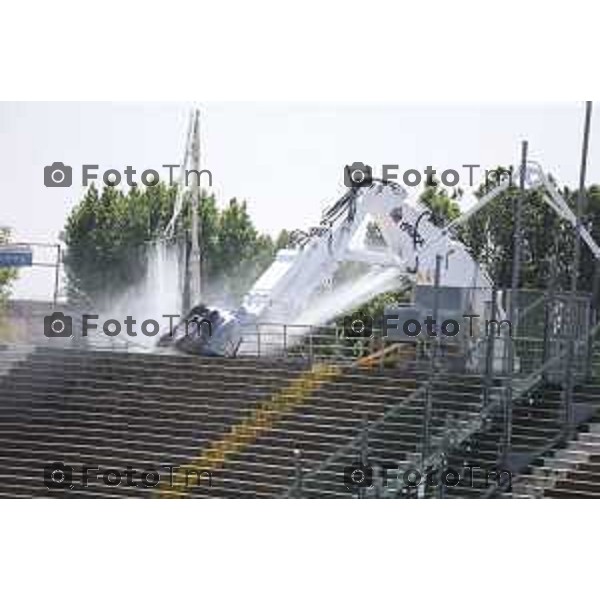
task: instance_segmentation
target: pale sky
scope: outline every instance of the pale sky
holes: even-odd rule
[[[112,167],[122,171],[130,164],[138,173],[150,167],[162,171],[161,164],[181,162],[186,127],[190,109],[198,105],[202,111],[202,166],[213,171],[213,190],[221,203],[234,196],[246,200],[257,229],[274,234],[283,228],[296,229],[318,224],[322,210],[343,193],[343,166],[358,160],[373,165],[376,176],[384,163],[400,164],[400,171],[414,168],[422,171],[429,164],[439,171],[453,167],[461,173],[461,186],[468,189],[466,163],[479,163],[485,168],[518,162],[521,139],[530,141],[530,158],[539,161],[563,183],[575,187],[577,183],[583,118],[583,103],[477,105],[439,104],[395,104],[169,103],[39,103],[0,103],[0,224],[13,228],[13,241],[55,243],[68,213],[85,192],[80,179],[82,163],[98,163],[100,173]],[[23,269],[12,294],[17,297],[51,298],[53,275],[50,269]],[[43,167],[58,160],[73,167],[74,180],[71,188],[45,188],[43,181]],[[600,114],[593,117],[588,182],[600,182]],[[51,257],[39,253],[37,260]]]

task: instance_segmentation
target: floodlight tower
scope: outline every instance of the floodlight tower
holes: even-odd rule
[[[191,249],[188,267],[189,271],[189,295],[190,305],[194,306],[200,302],[201,296],[201,246],[200,241],[202,233],[199,212],[201,201],[200,174],[200,111],[196,108],[193,118],[193,125],[191,145],[191,165],[192,171],[186,174],[186,178],[195,175],[195,181],[190,185],[192,218],[191,219]]]
[[[190,203],[191,213],[191,225],[189,231],[186,231],[186,238],[190,240],[190,249],[189,256],[186,251],[183,288],[182,293],[182,307],[186,312],[199,303],[201,298],[201,248],[202,226],[199,210],[201,206],[200,169],[201,158],[200,125],[200,110],[196,109],[191,113],[186,139],[184,155],[180,168],[177,193],[171,218],[163,233],[163,239],[169,239],[174,236],[177,223],[186,203]]]

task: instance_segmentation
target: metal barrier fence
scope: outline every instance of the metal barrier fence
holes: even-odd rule
[[[385,436],[384,429],[405,406],[412,405],[422,414],[422,431],[417,452],[408,456],[399,468],[416,469],[421,472],[447,464],[448,457],[474,435],[486,435],[494,441],[496,452],[495,464],[508,466],[516,473],[555,444],[560,438],[568,438],[577,424],[590,416],[590,407],[575,404],[573,397],[573,384],[581,383],[592,374],[593,347],[599,328],[590,307],[590,297],[582,295],[576,297],[533,290],[520,290],[518,295],[494,293],[486,307],[487,318],[497,319],[507,313],[511,301],[515,303],[511,335],[483,335],[468,339],[448,341],[439,336],[414,342],[414,361],[404,357],[397,362],[407,367],[410,363],[420,385],[412,394],[375,422],[365,425],[363,432],[306,475],[307,482],[317,477],[342,457],[353,455],[358,462],[368,460],[368,440],[376,441]],[[385,488],[376,481],[374,487],[358,496],[396,496],[402,493],[403,482]],[[544,414],[545,423],[533,436],[527,432],[527,420],[538,414]],[[378,359],[369,364],[386,366],[390,355],[380,350]],[[375,336],[370,342],[373,348],[384,348],[388,342]]]

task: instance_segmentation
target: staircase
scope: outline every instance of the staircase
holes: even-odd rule
[[[261,403],[304,371],[306,364],[246,359],[198,359],[194,357],[124,353],[40,349],[16,364],[4,378],[0,390],[0,497],[58,496],[63,497],[112,497],[150,495],[153,488],[112,487],[92,482],[86,488],[47,490],[43,478],[44,465],[60,460],[79,472],[83,464],[124,470],[129,464],[139,471],[156,469],[160,465],[180,466],[192,460],[202,448],[223,436],[233,424],[241,422]]]
[[[561,467],[561,460],[552,459],[557,448],[565,447],[564,408],[562,391],[540,387],[514,403],[511,451],[507,457],[503,456],[502,447],[504,427],[502,414],[499,410],[489,417],[484,427],[451,452],[446,458],[447,467],[462,473],[466,470],[473,469],[473,481],[466,478],[455,487],[445,487],[442,496],[453,498],[479,498],[500,496],[505,498],[540,497],[547,480],[551,480],[554,466]],[[600,396],[590,394],[591,385],[576,388],[574,398],[575,410],[583,414],[593,414],[600,406]],[[492,474],[510,470],[512,477],[505,476],[501,483],[513,485],[498,486],[497,478]],[[571,441],[568,456],[573,451],[580,452],[582,448]],[[558,450],[557,458],[561,458],[565,450]],[[439,495],[439,489],[431,492],[432,497]],[[583,424],[583,430],[590,425]]]
[[[362,368],[332,368],[299,362],[244,358],[226,359],[45,348],[13,365],[0,390],[0,497],[109,497],[170,495],[199,497],[256,498],[288,496],[300,479],[302,496],[323,498],[352,497],[343,480],[344,468],[358,459],[354,445],[366,423],[374,425],[369,443],[371,460],[400,461],[418,451],[424,413],[422,399],[413,394],[419,382],[416,373]],[[158,470],[158,465],[212,471],[211,485],[196,485],[183,491],[177,475],[169,482],[176,492],[165,491],[162,477],[159,488],[106,485],[92,478],[85,487],[76,482],[73,488],[48,489],[44,483],[44,467],[62,461],[79,475],[84,465],[123,471],[130,465],[137,472]],[[474,393],[472,409],[477,412],[479,399]],[[442,428],[443,417],[435,417]],[[450,403],[457,412],[460,406]]]
[[[312,461],[312,465],[305,465],[301,491],[296,494],[305,497],[323,498],[356,497],[356,493],[347,489],[343,480],[343,473],[345,468],[361,461],[362,456],[374,467],[386,464],[401,466],[414,462],[416,456],[420,456],[425,412],[425,398],[422,392],[423,374],[415,373],[412,380],[391,382],[397,391],[395,397],[391,390],[385,395],[386,386],[385,379],[391,376],[384,370],[364,376],[365,391],[360,392],[354,387],[354,401],[363,409],[363,413],[352,410],[347,411],[348,433],[345,440],[339,439],[337,448],[331,448],[321,453],[323,462]],[[431,433],[434,440],[447,426],[448,415],[454,415],[455,419],[466,422],[481,409],[480,378],[454,377],[445,382],[444,391],[433,404],[431,423]],[[323,391],[323,403],[339,405],[344,402],[343,389],[330,389],[326,386]],[[378,384],[376,395],[369,390]],[[365,424],[369,425],[364,434]]]
[[[33,352],[34,348],[30,346],[20,346],[16,347],[8,344],[4,344],[0,342],[0,380],[8,374],[15,366],[27,358],[31,352]]]
[[[344,369],[303,362],[246,358],[228,359],[43,348],[13,363],[0,388],[0,497],[138,497],[175,496],[241,498],[281,497],[295,485],[298,465],[293,451],[300,450],[303,471],[307,474],[306,494],[317,497],[350,497],[343,483],[344,458],[310,482],[307,475],[360,433],[365,418],[372,423],[412,393],[417,384],[415,375],[365,369]],[[138,473],[161,471],[160,486],[110,485],[95,480],[95,471],[85,487],[79,477],[85,465],[124,472],[129,466]],[[414,449],[419,432],[420,407],[410,405],[388,435],[401,431],[401,440],[373,440],[383,451],[387,443],[395,449]],[[58,461],[73,469],[72,487],[46,489],[43,469]],[[212,471],[211,485],[194,485],[182,491],[181,480],[176,473],[165,491],[168,468]]]
[[[439,372],[433,382],[415,364],[384,368],[380,365],[336,367],[303,361],[243,358],[232,359],[51,348],[38,348],[34,352],[6,349],[0,354],[0,447],[0,497],[158,497],[247,498],[301,497],[314,498],[350,498],[358,495],[345,487],[344,469],[364,459],[373,465],[396,464],[402,469],[421,463],[425,416],[429,414],[430,453],[445,449],[443,466],[461,472],[472,466],[473,481],[418,491],[391,481],[384,494],[379,488],[369,493],[386,497],[415,497],[481,498],[497,495],[512,497],[551,497],[555,494],[591,496],[597,484],[595,467],[600,463],[600,425],[593,421],[572,444],[556,451],[564,438],[562,393],[548,387],[527,393],[514,402],[511,452],[507,462],[500,452],[504,420],[498,401],[506,382],[496,379],[490,391],[494,409],[480,417],[484,402],[481,376]],[[133,486],[96,481],[94,473],[87,486],[74,479],[72,487],[48,489],[44,482],[44,468],[58,460],[79,474],[84,465],[112,470],[161,471],[160,485]],[[576,389],[575,406],[593,411],[600,407],[600,387],[590,384]],[[515,474],[512,490],[494,486],[484,471],[498,471],[506,466]],[[182,478],[185,471],[210,472],[210,479],[188,487]],[[168,467],[179,470],[166,486],[165,479]],[[448,435],[459,433],[463,437],[449,441]],[[430,384],[428,397],[423,391]]]
[[[530,473],[524,475],[515,481],[510,498],[600,498],[600,423],[596,421],[588,426],[588,431],[581,433],[564,448],[558,450],[552,455],[543,459],[541,465],[533,467]]]
[[[213,487],[193,490],[190,495],[202,497],[284,497],[295,484],[299,462],[308,482],[302,489],[302,496],[326,498],[331,497],[351,497],[343,482],[343,472],[347,463],[342,459],[315,481],[308,476],[317,466],[323,463],[341,447],[352,441],[359,435],[365,419],[375,419],[401,399],[408,396],[415,387],[415,379],[402,379],[388,374],[362,369],[347,369],[322,384],[295,409],[280,415],[250,443],[227,458],[215,473]],[[300,457],[295,459],[295,451],[299,451]]]
[[[272,397],[257,407],[239,423],[233,424],[227,434],[206,447],[193,463],[183,466],[175,483],[161,490],[164,497],[182,497],[189,493],[187,472],[190,470],[213,473],[215,469],[222,469],[223,474],[227,473],[232,455],[235,457],[238,453],[255,442],[263,433],[271,431],[294,409],[311,400],[316,391],[328,381],[337,377],[342,372],[339,366],[316,363],[286,386],[275,392]]]
[[[600,413],[596,415],[593,419],[580,427],[575,438],[558,445],[539,459],[521,476],[514,481],[512,492],[505,496],[516,498],[600,498]],[[579,403],[586,403],[596,409],[596,414],[600,406],[600,389],[592,384],[579,388],[575,397]]]

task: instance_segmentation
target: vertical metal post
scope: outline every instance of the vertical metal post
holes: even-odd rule
[[[581,245],[580,233],[581,232],[586,190],[585,189],[590,130],[592,107],[592,102],[587,100],[586,105],[580,168],[579,186],[576,207],[576,222],[574,244],[574,254],[571,275],[571,281],[569,305],[569,312],[570,329],[568,353],[566,369],[565,412],[566,430],[569,435],[573,424],[573,394],[575,379],[573,371],[575,364],[575,347],[577,339],[576,307],[577,301],[576,297],[580,263]]]
[[[443,474],[444,474],[447,465],[446,456],[444,452],[440,458],[440,471],[441,469],[440,477],[440,481],[438,489],[438,498],[443,499],[445,495],[445,487]]]
[[[432,317],[435,323],[435,337],[430,354],[429,379],[432,388],[437,369],[437,363],[438,355],[441,344],[441,338],[440,334],[441,328],[438,323],[439,313],[439,297],[443,256],[441,255],[436,255],[436,262],[434,278],[434,287]]]
[[[368,445],[369,444],[368,437],[368,417],[365,412],[362,417],[362,429],[361,433],[360,454],[360,463],[365,466],[369,465],[368,464],[368,456],[369,452]],[[359,487],[357,494],[359,499],[364,497],[365,493],[365,488]]]
[[[312,364],[314,360],[313,353],[313,343],[312,330],[312,326],[309,326],[309,360],[311,364]]]
[[[437,366],[437,354],[440,341],[439,328],[437,323],[439,314],[439,292],[441,277],[441,269],[443,257],[440,255],[436,255],[436,263],[434,281],[433,308],[433,313],[432,317],[434,321],[436,337],[430,349],[430,355],[428,379],[425,389],[425,397],[423,417],[422,438],[422,464],[424,469],[426,466],[426,462],[431,451],[431,421],[433,417],[433,393],[434,383]]]
[[[547,273],[548,283],[547,287],[548,291],[544,303],[544,328],[543,335],[542,366],[552,358],[553,348],[553,342],[552,335],[554,328],[552,321],[556,300],[555,293],[557,274],[558,236],[555,236],[553,241],[551,254],[547,261]],[[555,222],[555,216],[551,214],[549,210],[546,210],[544,221],[544,230],[550,235]],[[544,368],[541,375],[543,381],[548,381],[548,371]]]
[[[257,338],[257,356],[260,357],[261,355],[261,341],[260,324],[258,323],[256,324]]]
[[[367,464],[368,458],[368,417],[365,412],[362,417],[362,424],[361,447],[361,454],[360,458],[362,464]]]
[[[295,474],[293,489],[293,497],[298,498],[302,498],[303,484],[303,473],[302,454],[300,450],[296,448],[293,453],[294,454]]]
[[[493,330],[490,336],[490,327],[486,327],[485,335],[487,336],[486,343],[485,381],[484,384],[484,408],[488,406],[490,402],[491,390],[494,372],[494,360],[495,356],[494,339]],[[493,322],[496,318],[497,310],[497,299],[498,291],[496,286],[494,284],[491,294],[491,298],[490,317]]]
[[[544,308],[544,321],[543,346],[542,365],[552,358],[552,352],[553,342],[551,333],[553,329],[552,317],[554,312],[555,304],[556,300],[555,293],[557,269],[556,250],[550,260],[550,272],[548,288],[548,292]],[[544,381],[548,379],[548,373],[544,370],[542,373],[542,378]]]
[[[60,274],[60,265],[62,258],[62,253],[60,244],[56,244],[57,253],[56,257],[55,276],[54,286],[53,303],[54,308],[56,308],[58,301],[59,290]]]
[[[380,499],[384,497],[383,486],[383,478],[380,467],[373,470],[374,476],[375,478],[373,483],[374,489],[374,496],[376,499]]]
[[[283,323],[283,343],[284,357],[287,358],[287,324]]]
[[[190,248],[191,242],[190,240],[191,236],[190,232],[186,229],[183,235],[182,260],[184,267],[182,270],[182,313],[188,313],[192,307],[190,296]]]
[[[191,207],[192,211],[191,230],[191,253],[189,265],[190,275],[190,301],[192,305],[196,305],[201,299],[201,253],[200,238],[202,234],[199,213],[201,199],[200,176],[200,115],[197,109],[194,115],[193,133],[191,153],[192,169],[196,171],[197,175],[195,184],[191,186]]]
[[[505,459],[509,454],[512,440],[513,383],[515,356],[515,339],[517,335],[518,293],[520,274],[520,268],[522,237],[522,213],[525,194],[525,187],[528,147],[528,142],[524,140],[521,147],[521,161],[519,183],[519,193],[516,199],[513,238],[513,256],[511,280],[511,288],[509,302],[509,329],[513,335],[507,337],[508,351],[508,378],[504,409],[504,436],[502,452]]]
[[[594,348],[595,340],[589,333],[593,329],[597,322],[598,316],[598,294],[600,286],[600,264],[596,260],[594,271],[590,304],[588,329],[587,348],[586,380],[590,380],[593,374],[592,371]]]
[[[510,314],[511,326],[516,315],[518,292],[520,273],[520,265],[522,241],[522,212],[525,193],[525,185],[527,164],[528,142],[523,140],[521,150],[521,164],[519,182],[519,193],[516,200],[516,205],[515,220],[513,236],[513,258],[511,280]]]

